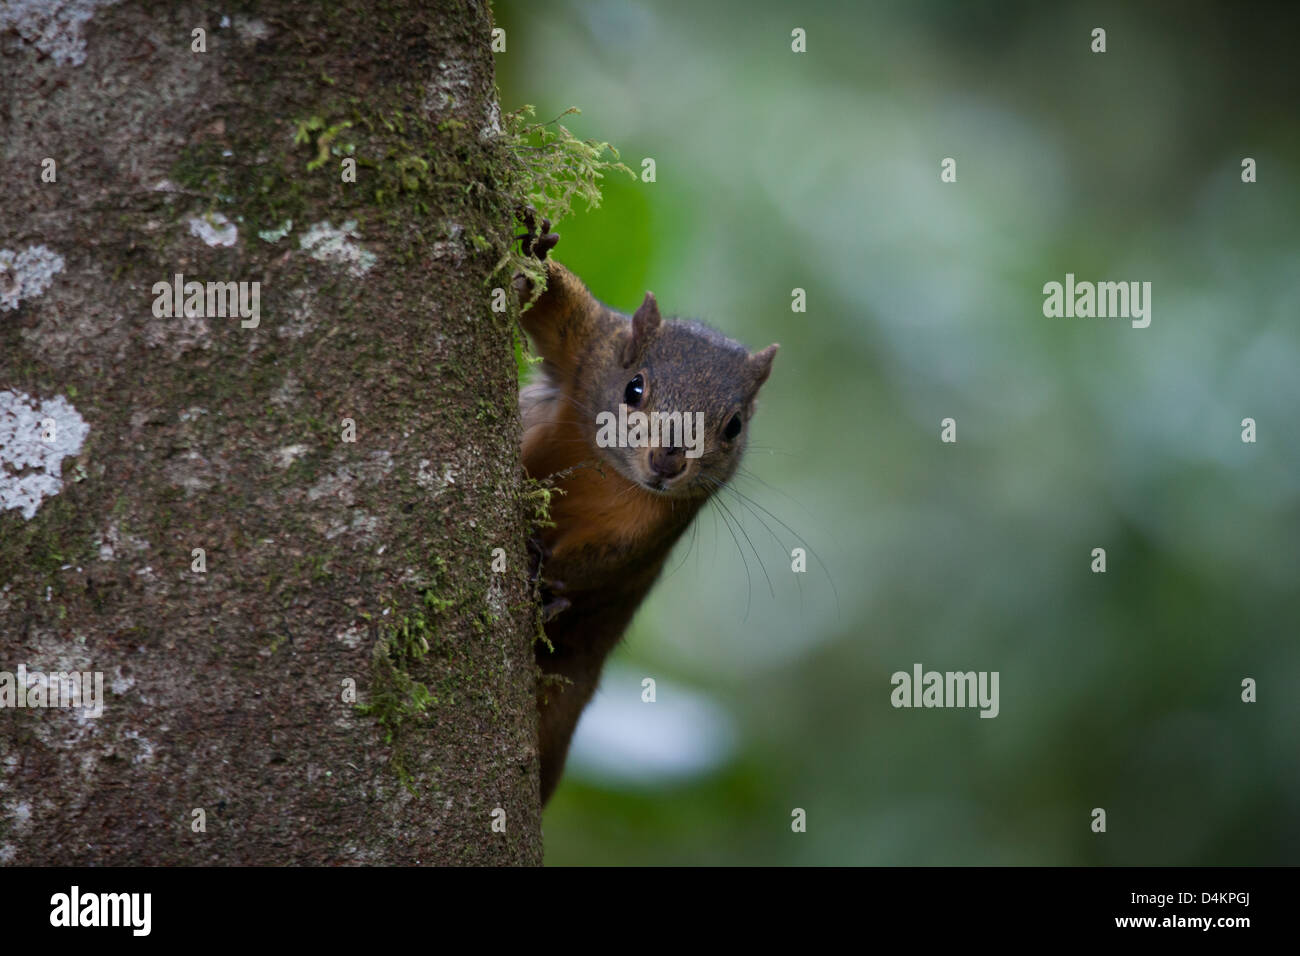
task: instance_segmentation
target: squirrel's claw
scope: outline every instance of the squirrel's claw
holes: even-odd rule
[[[561,596],[566,589],[565,582],[542,577],[542,569],[545,561],[551,557],[552,551],[538,539],[530,537],[526,543],[533,559],[529,577],[530,583],[538,586],[548,600],[543,606],[543,621],[548,622],[571,605],[571,601],[566,597]]]
[[[546,260],[549,251],[556,246],[560,238],[559,233],[549,232],[550,226],[549,220],[543,220],[541,233],[536,240],[533,246],[535,257],[542,261]]]
[[[530,537],[526,544],[531,555],[531,564],[529,576],[530,583],[535,583],[539,581],[541,576],[541,568],[544,563],[551,555],[551,550],[544,545],[539,539]]]
[[[550,231],[551,224],[549,219],[542,219],[539,231],[536,225],[536,211],[531,208],[525,208],[519,215],[528,231],[514,238],[521,243],[521,253],[526,256],[531,256],[544,261],[550,251],[558,242],[561,236]]]
[[[536,212],[530,207],[526,207],[517,213],[528,231],[514,237],[520,244],[521,253],[525,256],[545,262],[550,251],[558,242],[561,236],[550,231],[550,219],[542,219],[539,231],[536,222]],[[531,279],[523,272],[519,270],[511,279],[519,299],[521,306],[527,304],[532,294],[534,285]]]
[[[561,612],[571,606],[569,599],[563,597],[559,597],[554,599],[545,605],[542,610],[544,623],[552,620]]]

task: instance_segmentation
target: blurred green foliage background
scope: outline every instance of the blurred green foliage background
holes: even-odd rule
[[[602,207],[561,222],[558,255],[605,301],[630,313],[651,288],[666,312],[704,319],[754,348],[781,342],[736,491],[703,514],[614,658],[544,825],[548,864],[1248,864],[1300,862],[1298,724],[1300,587],[1300,88],[1292,46],[1300,13],[1223,5],[681,2],[500,2],[493,9],[508,41],[497,62],[503,110],[533,103],[544,119],[576,104],[575,135],[613,142],[633,170],[653,156],[657,183],[608,178]],[[1000,671],[1001,715],[890,707],[890,674],[919,662],[928,669]],[[1043,317],[1043,284],[1077,279],[1152,281],[1152,325],[1140,330],[1121,319]],[[790,573],[794,545],[816,549],[806,575]],[[940,443],[940,420],[956,418],[958,443]],[[1258,680],[1258,703],[1241,702],[1242,678]],[[791,313],[792,288],[807,289],[808,312]],[[1108,572],[1090,572],[1092,548],[1106,548]],[[659,681],[656,703],[640,702],[644,676]],[[1242,418],[1258,421],[1258,443],[1241,442]],[[791,53],[792,28],[806,29],[808,53]],[[957,160],[957,183],[940,182],[942,158]],[[1107,29],[1107,53],[1089,51],[1095,26]],[[1258,183],[1240,181],[1245,156],[1258,161]],[[1106,808],[1107,833],[1091,832],[1092,808]],[[794,807],[807,810],[807,833],[790,832]]]

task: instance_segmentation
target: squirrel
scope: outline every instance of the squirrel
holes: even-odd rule
[[[649,291],[631,319],[599,302],[572,272],[546,256],[559,240],[545,219],[538,234],[531,211],[522,217],[528,232],[519,237],[524,254],[543,261],[547,283],[541,295],[522,271],[512,277],[523,310],[520,321],[543,361],[539,380],[521,389],[522,460],[529,477],[553,481],[550,521],[530,543],[536,560],[534,579],[541,589],[545,641],[536,645],[542,805],[546,804],[559,781],[576,724],[596,688],[604,662],[660,574],[670,551],[710,496],[729,481],[741,461],[760,386],[768,379],[778,344],[752,354],[739,343],[698,322],[662,318],[655,297]],[[599,413],[619,414],[621,403],[630,411],[702,414],[703,434],[688,451],[680,429],[657,448],[640,441],[629,447],[597,440]]]

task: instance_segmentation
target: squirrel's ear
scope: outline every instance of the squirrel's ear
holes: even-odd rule
[[[754,386],[755,390],[765,382],[770,374],[773,361],[779,348],[779,344],[773,344],[758,352],[752,353],[748,358],[748,363],[754,378]]]
[[[660,325],[662,320],[655,297],[652,292],[647,292],[645,298],[632,317],[632,333],[624,347],[621,358],[623,367],[627,368],[631,366]]]

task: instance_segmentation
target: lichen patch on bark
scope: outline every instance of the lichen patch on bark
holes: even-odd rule
[[[80,454],[90,427],[76,409],[62,395],[42,400],[18,391],[0,389],[0,512],[15,508],[26,520],[34,517],[44,498],[60,493],[63,487],[63,459]]]

